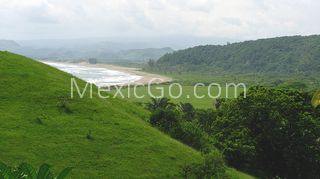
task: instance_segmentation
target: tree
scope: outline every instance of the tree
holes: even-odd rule
[[[164,132],[170,134],[171,134],[171,132],[175,130],[176,127],[178,127],[178,122],[180,117],[177,111],[171,109],[162,108],[155,110],[151,115],[150,120],[150,124],[158,128]]]
[[[212,109],[198,109],[196,112],[196,118],[200,128],[209,135],[213,133],[214,129],[214,123],[218,115],[216,111]]]
[[[154,111],[158,109],[162,109],[173,108],[174,106],[174,104],[170,102],[170,99],[163,97],[165,98],[151,98],[151,100],[147,105],[147,109],[151,111]]]
[[[216,145],[225,155],[230,165],[243,169],[255,171],[263,171],[264,175],[269,178],[277,176],[288,178],[314,178],[320,175],[319,166],[320,168],[320,128],[319,111],[313,109],[310,103],[310,96],[306,93],[288,90],[267,88],[263,87],[253,87],[248,90],[246,98],[242,96],[236,99],[228,100],[218,111],[220,114],[214,124],[215,128],[214,137],[217,141]]]
[[[195,115],[195,110],[193,106],[191,105],[193,104],[187,103],[180,103],[178,106],[180,111],[183,113],[183,117],[187,120],[191,120],[194,119]]]
[[[150,59],[148,61],[148,66],[152,68],[155,67],[156,62],[154,61],[156,60]]]

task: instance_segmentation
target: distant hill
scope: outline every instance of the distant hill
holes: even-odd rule
[[[138,59],[144,60],[153,59],[157,59],[164,55],[165,54],[173,52],[173,49],[172,49],[168,47],[164,48],[153,48],[141,49],[137,49],[123,50],[116,53],[115,52],[114,58],[117,59],[133,60]]]
[[[16,42],[12,40],[1,40],[0,38],[0,49],[5,50],[17,49],[20,48],[20,45]]]
[[[106,62],[113,61],[111,62],[122,61],[133,61],[144,62],[150,59],[156,60],[165,54],[173,52],[171,48],[167,47],[163,48],[143,48],[139,49],[133,48],[134,44],[123,44],[108,42],[94,42],[88,41],[87,44],[83,41],[79,41],[65,42],[61,40],[60,44],[58,40],[52,41],[52,40],[36,42],[31,41],[30,43],[24,41],[20,42],[24,45],[19,45],[17,42],[9,40],[0,40],[0,50],[5,50],[24,55],[33,58],[50,60],[69,61],[78,61],[85,60],[89,58],[96,58],[100,62]],[[49,44],[44,44],[47,42]]]
[[[110,98],[105,100],[98,98],[95,87],[93,99],[86,95],[82,100],[78,97],[70,100],[70,75],[54,68],[28,58],[10,53],[0,51],[0,115],[0,161],[14,166],[21,162],[26,162],[36,165],[46,162],[54,166],[55,171],[60,170],[64,167],[74,167],[70,177],[75,178],[177,178],[181,166],[189,162],[200,160],[200,153],[172,139],[151,126],[145,121],[149,116],[146,110],[132,103],[119,99]],[[84,81],[78,80],[79,86],[84,87]]]
[[[163,56],[157,61],[157,67],[164,71],[186,71],[228,73],[271,73],[294,74],[312,74],[320,72],[320,35],[313,35],[311,36],[299,36],[281,37],[242,42],[225,45],[213,45],[197,46],[195,47],[177,51]]]

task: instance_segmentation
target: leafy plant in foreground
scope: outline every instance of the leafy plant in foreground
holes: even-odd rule
[[[315,93],[312,98],[312,102],[311,100],[313,107],[315,107],[315,108],[320,105],[320,90],[319,90],[316,92]]]
[[[12,167],[0,162],[0,179],[64,179],[71,172],[72,168],[70,167],[64,169],[56,176],[54,176],[54,175],[50,169],[50,165],[46,164],[45,163],[40,166],[38,170],[37,170],[29,164],[25,163],[21,163],[20,165],[16,167]]]

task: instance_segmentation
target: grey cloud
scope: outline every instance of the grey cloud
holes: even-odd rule
[[[274,36],[286,34],[298,34],[303,35],[313,33],[320,33],[320,26],[317,22],[320,17],[320,1],[316,0],[307,0],[303,1],[295,0],[248,0],[244,1],[234,0],[143,0],[136,1],[128,0],[50,0],[11,0],[0,3],[0,25],[1,31],[0,38],[30,39],[49,38],[72,38],[99,37],[119,37],[131,39],[134,38],[176,36],[205,37],[237,38],[239,37],[249,39]]]

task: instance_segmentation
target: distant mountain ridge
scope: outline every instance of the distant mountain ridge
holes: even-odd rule
[[[320,35],[314,35],[310,36],[294,36],[280,37],[235,43],[226,45],[212,45],[198,46],[178,51],[162,56],[157,62],[157,67],[166,71],[190,71],[213,72],[256,73],[281,73],[285,74],[300,73],[309,74],[318,73],[320,70]]]
[[[0,39],[0,48],[4,50],[11,49],[21,48],[20,47],[20,45],[16,42],[12,40],[4,40]]]
[[[168,47],[162,48],[154,48],[132,49],[132,44],[121,44],[117,43],[107,42],[94,43],[89,41],[87,44],[84,42],[77,44],[77,41],[67,42],[63,42],[55,44],[43,44],[43,47],[41,47],[41,43],[33,42],[28,43],[22,42],[23,45],[19,45],[17,42],[10,40],[0,40],[0,50],[4,50],[13,52],[21,54],[29,57],[41,59],[52,60],[58,60],[65,61],[70,60],[74,61],[87,59],[90,58],[95,58],[102,62],[107,62],[108,60],[117,61],[146,61],[149,59],[157,59],[167,53],[173,52],[173,49]]]

